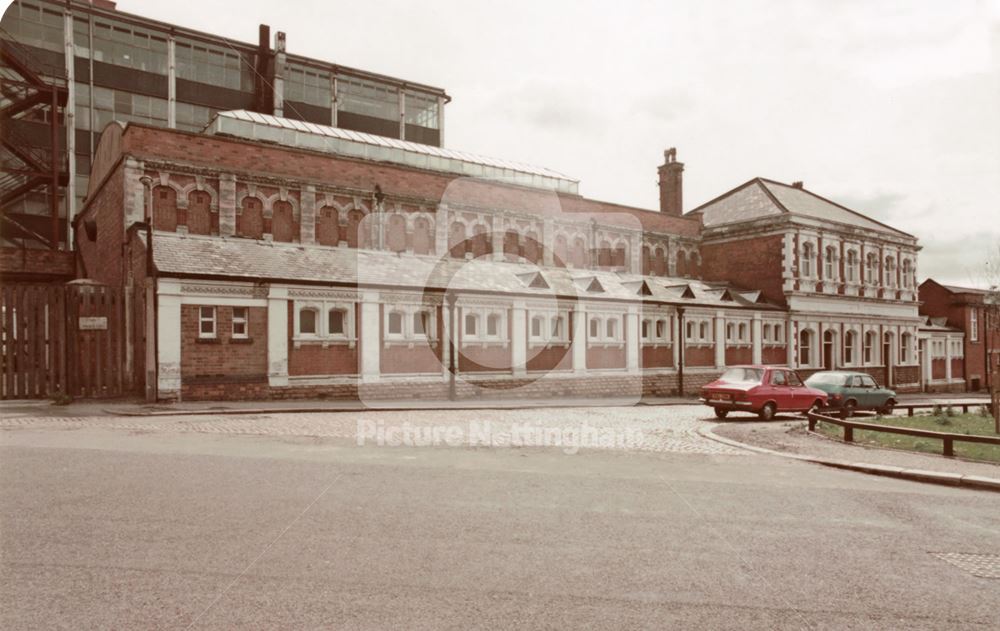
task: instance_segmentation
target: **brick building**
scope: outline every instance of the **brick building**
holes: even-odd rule
[[[549,170],[244,111],[220,112],[202,135],[132,123],[108,125],[101,140],[85,208],[77,218],[79,262],[86,277],[124,289],[132,297],[130,375],[160,398],[292,397],[297,396],[438,397],[448,395],[453,365],[459,396],[644,394],[695,390],[729,365],[759,362],[804,368],[851,367],[866,370],[904,390],[922,387],[917,337],[945,333],[921,329],[915,282],[916,239],[831,203],[797,186],[756,179],[685,216],[680,211],[683,166],[671,150],[660,168],[662,207],[654,212],[580,197],[575,180]]]
[[[945,375],[934,375],[939,379],[945,379],[965,390],[978,390],[988,387],[991,377],[1000,365],[1000,331],[988,329],[987,305],[986,300],[989,294],[986,290],[941,284],[929,278],[920,284],[919,291],[922,311],[940,324],[961,333],[961,343],[956,342],[947,348],[947,366],[952,369]],[[962,361],[953,361],[958,357]]]

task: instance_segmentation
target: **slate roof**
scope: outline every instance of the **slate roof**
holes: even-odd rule
[[[754,293],[731,289],[728,300],[723,300],[725,286],[688,279],[656,277],[599,270],[582,270],[550,267],[536,268],[522,264],[477,259],[469,261],[388,252],[324,246],[266,242],[247,239],[183,235],[166,232],[153,232],[153,264],[163,277],[210,277],[317,284],[442,290],[449,288],[457,291],[508,295],[566,296],[639,302],[644,299],[657,302],[672,302],[692,306],[733,307],[751,307],[755,309],[781,309],[774,305],[759,303],[745,297]],[[532,287],[536,274],[540,274],[548,287]],[[586,291],[595,278],[604,291]],[[651,295],[640,296],[643,280]],[[694,298],[683,298],[686,288]]]
[[[702,216],[706,228],[772,216],[793,215],[809,217],[912,238],[912,235],[896,229],[807,190],[764,178],[756,178],[692,210],[689,214]]]

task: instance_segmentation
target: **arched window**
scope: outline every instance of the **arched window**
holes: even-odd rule
[[[764,324],[763,326],[762,337],[764,341],[770,341],[772,338],[772,324]]]
[[[487,337],[500,337],[501,333],[501,320],[500,315],[494,313],[487,315],[487,329],[486,331]]]
[[[543,325],[544,321],[542,316],[535,315],[531,320],[531,327],[530,334],[532,338],[542,338]]]
[[[392,252],[402,252],[406,250],[406,218],[401,214],[396,213],[389,216],[388,222],[386,240],[386,248]]]
[[[534,231],[530,231],[525,234],[521,250],[521,254],[524,258],[533,263],[539,264],[541,261],[539,254],[540,249],[539,247],[538,236]]]
[[[423,255],[432,253],[434,248],[434,236],[428,219],[424,217],[417,217],[414,221],[414,225],[412,239],[412,247],[414,254]]]
[[[348,219],[346,239],[349,248],[363,248],[367,243],[367,239],[365,234],[366,222],[364,221],[365,217],[364,213],[358,209],[353,209],[348,212]]]
[[[884,284],[889,287],[892,287],[896,285],[896,267],[894,258],[890,257],[886,257],[884,270],[885,274]]]
[[[799,339],[799,360],[798,362],[800,366],[810,366],[812,363],[813,339],[813,331],[809,329],[805,329],[800,332]]]
[[[844,358],[844,363],[847,365],[853,365],[855,361],[856,336],[857,338],[856,331],[848,330],[845,335]]]
[[[800,275],[804,278],[811,278],[813,275],[815,252],[813,244],[810,242],[806,242],[802,247],[801,256]]]
[[[625,244],[620,243],[615,246],[613,257],[612,265],[616,267],[625,267],[627,259],[627,248]]]
[[[641,274],[646,275],[653,275],[652,266],[651,253],[648,245],[643,245],[641,249]]]
[[[836,249],[832,246],[826,247],[824,277],[829,280],[834,280],[837,278],[836,269]]]
[[[857,253],[853,250],[849,250],[847,254],[847,261],[845,270],[847,282],[852,283],[856,282],[857,278]]]
[[[404,314],[399,311],[393,311],[388,314],[387,325],[387,335],[402,336],[403,334],[403,330]]]
[[[412,314],[413,334],[419,336],[426,336],[430,328],[430,312],[425,310],[420,310]]]
[[[598,259],[598,267],[610,267],[612,264],[612,256],[611,245],[609,241],[605,240],[599,244]]]
[[[651,326],[652,322],[648,319],[643,319],[641,325],[641,338],[644,340],[649,340],[650,338]]]
[[[154,229],[164,231],[175,232],[177,224],[176,192],[173,188],[166,186],[158,186],[153,189],[153,221]]]
[[[689,275],[695,277],[699,277],[700,273],[701,260],[697,252],[692,252],[689,259],[688,268]]]
[[[736,326],[732,323],[728,323],[726,327],[726,337],[727,341],[731,342],[736,341]]]
[[[509,261],[516,261],[520,255],[520,235],[514,230],[509,230],[504,233],[503,251],[505,259]]]
[[[655,328],[655,334],[656,338],[661,339],[666,339],[667,335],[667,323],[665,319],[660,319],[656,321]]]
[[[553,250],[553,262],[556,267],[566,267],[568,260],[568,251],[566,237],[562,235],[557,235],[554,241]]]
[[[189,234],[208,235],[212,233],[213,226],[217,231],[217,212],[214,216],[210,209],[211,203],[211,196],[207,191],[190,191],[188,198],[187,225]]]
[[[551,339],[558,340],[563,339],[564,333],[563,317],[558,315],[551,318],[550,323]]]
[[[464,335],[467,337],[474,337],[478,336],[478,322],[479,318],[477,314],[470,313],[465,315],[464,322]]]
[[[870,331],[865,334],[864,338],[863,359],[865,364],[870,364],[874,363],[874,353],[876,342],[876,335],[874,331]]]
[[[330,310],[328,313],[328,335],[346,335],[347,311],[344,309],[335,308]]]
[[[875,253],[869,253],[866,258],[866,281],[869,285],[873,285],[877,284],[878,264],[878,259]]]
[[[298,335],[318,335],[317,324],[318,309],[311,308],[303,308],[299,310],[299,318]]]
[[[589,326],[589,337],[592,339],[596,339],[599,337],[600,327],[601,322],[599,318],[594,317],[590,319]]]
[[[900,337],[899,356],[899,362],[902,364],[910,363],[911,359],[911,353],[912,335],[909,333],[905,333]]]
[[[668,276],[665,253],[663,248],[658,247],[654,251],[652,265],[652,274],[658,276]]]
[[[299,239],[299,224],[295,221],[293,205],[287,201],[275,201],[272,206],[272,212],[271,229],[272,237],[275,242],[292,242]]]
[[[695,324],[689,321],[686,325],[686,340],[693,340],[695,337]]]
[[[709,340],[709,326],[707,322],[701,322],[699,326],[699,338],[702,340]]]
[[[748,340],[747,329],[747,323],[740,323],[738,329],[738,338],[740,342],[744,342]]]
[[[904,288],[909,289],[913,285],[912,280],[912,265],[910,260],[906,259],[903,263],[902,279]]]
[[[573,242],[573,250],[570,258],[574,267],[577,268],[586,268],[589,264],[586,241],[581,237],[576,237]]]
[[[618,326],[618,322],[617,318],[611,317],[606,322],[606,337],[609,339],[617,339]]]
[[[478,223],[473,228],[472,246],[471,250],[473,254],[473,258],[479,258],[488,254],[492,253],[492,245],[488,228],[483,223]]]
[[[780,342],[784,339],[783,326],[782,324],[775,324],[774,329],[774,341]]]
[[[683,251],[678,251],[676,258],[676,274],[679,276],[688,276],[687,261],[687,254]]]

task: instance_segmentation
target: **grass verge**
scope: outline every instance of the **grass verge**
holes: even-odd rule
[[[995,436],[993,418],[976,413],[949,415],[941,414],[919,414],[912,417],[905,416],[873,417],[857,417],[851,420],[869,423],[921,429],[948,433]],[[941,440],[928,438],[862,430],[854,430],[854,441],[861,444],[941,455],[943,446]],[[986,461],[1000,464],[1000,446],[954,441],[954,450],[957,457]],[[843,439],[843,428],[831,424],[819,423],[816,428],[820,433],[836,439]]]

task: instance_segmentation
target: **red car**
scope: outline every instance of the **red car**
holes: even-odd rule
[[[738,366],[730,368],[718,379],[703,388],[701,402],[714,408],[717,418],[725,418],[730,411],[744,411],[756,413],[763,420],[771,420],[778,412],[803,412],[826,407],[827,393],[805,385],[795,371],[787,368],[767,366]]]

